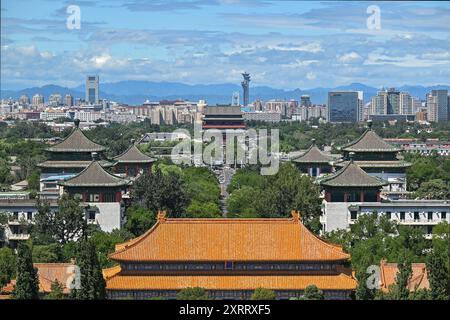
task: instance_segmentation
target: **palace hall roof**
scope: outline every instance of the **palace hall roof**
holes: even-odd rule
[[[122,275],[119,273],[110,277],[106,277],[106,290],[180,290],[188,287],[200,287],[206,290],[254,290],[260,287],[267,288],[273,290],[301,290],[310,285],[315,285],[322,290],[354,290],[356,287],[356,280],[349,275],[343,273],[337,274],[290,275],[182,275],[178,276],[170,275],[147,275],[143,276],[131,275]]]
[[[328,155],[324,153],[313,143],[304,153],[297,157],[291,160],[294,162],[299,163],[315,163],[328,164],[329,162],[334,160],[334,156]]]
[[[263,219],[234,219],[214,218],[210,219],[202,218],[197,219],[173,218],[166,218],[164,214],[160,213],[157,222],[151,229],[141,236],[128,242],[116,246],[116,252],[110,254],[110,259],[118,261],[165,261],[169,262],[182,261],[300,261],[342,261],[351,258],[341,247],[327,243],[310,232],[301,222],[298,213],[293,213],[293,218]]]
[[[92,161],[68,160],[61,160],[63,161],[55,160],[47,160],[37,165],[38,167],[43,168],[85,168],[90,165]],[[104,160],[99,160],[100,165],[103,167],[110,167],[113,165],[111,162]]]
[[[412,271],[412,275],[408,283],[408,288],[410,291],[414,291],[417,289],[429,289],[430,287],[427,271],[425,263],[411,263]],[[398,263],[388,263],[383,259],[380,264],[380,270],[381,290],[385,292],[389,292],[389,286],[390,286],[396,283],[396,278],[398,271]]]
[[[132,144],[126,151],[112,159],[118,163],[150,163],[156,161],[156,159],[150,157],[140,151],[135,144]]]
[[[372,176],[368,174],[356,164],[352,161],[350,161],[341,169],[333,174],[323,178],[319,181],[320,185],[324,186],[335,187],[382,187],[388,183],[376,177]]]
[[[46,149],[47,151],[52,152],[100,152],[105,150],[106,148],[92,141],[88,138],[86,136],[78,126],[77,124],[74,130],[62,141],[53,145]]]
[[[100,165],[98,161],[92,161],[91,164],[75,176],[65,181],[59,182],[60,185],[68,187],[116,187],[128,185],[130,182],[127,180],[116,176],[112,174],[107,171]]]
[[[370,127],[356,140],[352,142],[340,147],[340,150],[347,152],[398,152],[402,150],[397,147],[393,146],[385,141],[377,134]]]
[[[71,263],[34,263],[33,266],[37,269],[37,273],[39,281],[39,292],[44,293],[51,293],[51,286],[53,282],[57,281],[61,284],[63,289],[63,293],[68,294],[70,290],[66,285],[68,280],[73,274],[75,265]],[[4,287],[2,291],[6,293],[12,293],[17,280],[13,280]]]

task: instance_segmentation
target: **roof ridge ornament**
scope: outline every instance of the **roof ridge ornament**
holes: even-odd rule
[[[367,121],[368,129],[371,130],[372,130],[373,121],[370,119],[368,120]]]
[[[74,123],[76,128],[78,129],[79,128],[80,120],[78,119],[74,119]]]
[[[299,222],[300,220],[301,215],[300,212],[294,209],[291,212],[292,217],[294,222]]]
[[[158,210],[157,215],[157,221],[161,222],[165,222],[167,219],[166,211],[165,210],[161,211],[162,210]]]

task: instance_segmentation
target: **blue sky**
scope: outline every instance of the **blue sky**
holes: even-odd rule
[[[1,89],[16,89],[52,83],[72,87],[81,84],[86,74],[99,74],[102,82],[129,80],[169,81],[202,84],[231,82],[238,84],[241,80],[240,72],[247,71],[252,74],[252,85],[266,85],[277,88],[292,89],[296,88],[331,87],[359,82],[378,87],[385,86],[450,84],[450,2],[353,2],[217,0],[163,1],[124,0],[92,1],[30,0],[26,1],[2,0],[1,5]],[[65,11],[69,5],[79,5],[81,13],[81,29],[72,31],[65,26],[69,14]],[[380,9],[381,29],[373,30],[367,28],[368,6],[376,4]]]

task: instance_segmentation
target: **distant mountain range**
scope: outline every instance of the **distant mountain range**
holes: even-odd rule
[[[242,100],[242,88],[238,85],[226,83],[222,84],[199,85],[191,85],[174,82],[157,82],[128,80],[111,83],[100,83],[100,97],[110,100],[135,105],[141,104],[146,100],[154,101],[182,99],[196,101],[202,99],[206,100],[210,104],[230,104],[233,92],[239,92]],[[285,90],[273,88],[266,86],[260,86],[250,87],[250,100],[260,99],[264,101],[272,99],[294,99],[299,100],[301,95],[305,94],[310,95],[313,103],[323,104],[327,102],[327,95],[329,91],[338,90],[356,90],[364,92],[364,100],[367,102],[381,89],[372,87],[359,83],[351,83],[353,84],[331,88],[325,88],[321,87],[304,90],[298,88],[294,90]],[[2,99],[11,98],[17,99],[22,95],[27,95],[31,98],[33,95],[38,93],[44,95],[46,102],[52,93],[58,93],[62,95],[70,94],[76,98],[84,98],[84,84],[74,88],[63,87],[56,85],[44,85],[46,86],[29,88],[15,91],[11,90],[1,90],[0,95]],[[411,86],[408,85],[397,88],[399,90],[409,92],[413,97],[417,97],[423,100],[426,94],[434,89],[450,89],[450,85],[442,85],[426,87],[422,86]]]

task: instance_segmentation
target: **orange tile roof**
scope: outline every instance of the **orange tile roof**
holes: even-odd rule
[[[69,294],[70,289],[66,287],[67,280],[72,274],[69,268],[75,265],[71,263],[33,263],[34,267],[37,268],[38,275],[39,281],[39,291],[42,293],[47,293],[51,292],[51,284],[56,280],[62,285],[63,289],[63,293]],[[16,281],[17,280],[11,280],[11,282],[5,286],[2,290],[3,292],[10,293],[13,291]]]
[[[187,287],[201,287],[207,290],[253,290],[260,287],[276,290],[300,290],[304,289],[309,285],[315,285],[322,290],[354,290],[357,284],[355,279],[343,273],[336,275],[266,275],[262,276],[240,275],[219,275],[207,276],[203,275],[199,276],[192,275],[184,276],[162,276],[158,275],[152,276],[137,276],[117,275],[106,280],[108,290],[180,290]]]
[[[417,289],[429,289],[430,287],[425,263],[412,263],[412,275],[408,285],[409,291],[414,291]],[[398,271],[398,267],[397,263],[388,263],[383,259],[380,264],[381,291],[388,292],[391,285],[395,284]]]
[[[110,255],[111,260],[122,261],[338,261],[347,260],[351,257],[338,246],[329,244],[313,234],[300,222],[299,214],[295,213],[293,218],[267,219],[226,219],[222,218],[212,219],[172,219],[161,216],[153,227],[143,235],[126,243],[115,246],[117,251]]]

